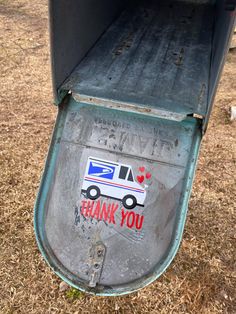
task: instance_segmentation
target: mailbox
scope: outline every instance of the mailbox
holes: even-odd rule
[[[169,266],[179,247],[183,232],[191,189],[201,141],[206,129],[235,21],[235,1],[215,0],[157,1],[99,0],[49,0],[50,12],[52,71],[55,101],[58,106],[58,115],[35,207],[35,231],[39,248],[47,262],[59,276],[73,287],[98,295],[123,295],[137,290],[156,280]]]

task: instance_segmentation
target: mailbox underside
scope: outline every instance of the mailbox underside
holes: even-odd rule
[[[64,84],[63,88],[71,91],[80,100],[93,103],[111,100],[120,104],[125,108],[125,104],[131,104],[137,106],[144,106],[150,110],[158,108],[173,112],[182,113],[186,115],[194,113],[205,116],[207,109],[208,89],[213,35],[214,9],[213,5],[178,2],[173,2],[169,4],[150,1],[145,1],[130,7],[123,12],[119,18],[115,21],[98,41]]]

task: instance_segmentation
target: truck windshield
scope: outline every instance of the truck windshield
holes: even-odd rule
[[[133,177],[132,170],[130,169],[128,177],[128,181],[134,182],[132,181],[134,181]]]

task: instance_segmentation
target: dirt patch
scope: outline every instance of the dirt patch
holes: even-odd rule
[[[235,268],[235,227],[236,223],[235,208],[236,123],[230,121],[230,105],[236,105],[236,55],[235,50],[229,54],[207,134],[204,138],[193,191],[189,208],[189,212],[182,245],[177,256],[168,271],[157,281],[149,287],[129,296],[116,298],[100,298],[73,292],[59,291],[60,281],[43,260],[36,245],[33,229],[33,207],[56,114],[56,109],[52,104],[47,23],[47,0],[35,2],[25,0],[17,1],[0,0],[0,63],[1,69],[0,88],[0,205],[1,209],[0,222],[0,313],[98,313],[173,313],[236,313],[235,294],[236,279]]]

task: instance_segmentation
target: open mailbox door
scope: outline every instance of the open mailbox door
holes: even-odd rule
[[[71,285],[85,291],[101,295],[119,295],[129,293],[145,286],[160,276],[173,260],[181,241],[200,143],[206,127],[230,38],[234,25],[235,1],[130,1],[90,0],[86,1],[50,0],[51,33],[54,87],[59,112],[35,208],[35,228],[38,245],[47,262],[60,277]]]

